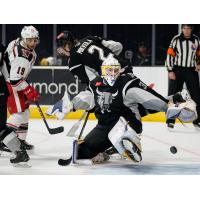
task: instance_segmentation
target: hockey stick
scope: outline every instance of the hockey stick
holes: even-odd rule
[[[45,124],[46,128],[47,128],[49,133],[53,135],[54,134],[62,133],[64,131],[64,127],[62,126],[55,128],[50,128],[43,113],[38,101],[35,102],[35,103],[42,118]]]
[[[79,120],[79,121],[74,124],[69,131],[68,130],[67,136],[71,137],[75,136],[75,132],[77,131],[81,124],[81,123],[87,112],[85,111]]]
[[[68,159],[60,159],[58,160],[58,164],[62,166],[66,166],[70,164],[72,160],[74,161],[74,159],[72,157],[72,156]],[[84,130],[88,120],[90,112],[87,112],[87,114],[82,128],[78,137],[78,140],[80,140],[82,136]],[[73,145],[74,147],[74,142]]]

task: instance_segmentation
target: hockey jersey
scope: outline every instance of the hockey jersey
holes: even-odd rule
[[[122,50],[122,46],[121,43],[109,40],[107,41],[95,36],[87,36],[87,37],[78,42],[72,49],[69,61],[69,69],[72,73],[74,76],[78,76],[78,77],[81,81],[82,82],[88,84],[88,82],[92,80],[97,76],[101,74],[101,67],[102,63],[106,58],[111,57],[117,57]]]
[[[104,79],[100,77],[95,78],[90,84],[89,88],[94,99],[95,103],[95,114],[98,120],[108,121],[114,118],[118,118],[121,116],[131,116],[133,112],[138,119],[150,113],[155,113],[159,111],[167,111],[167,102],[169,101],[155,91],[150,88],[143,82],[138,78],[132,74],[124,74],[119,76],[115,83],[112,87],[108,85]]]
[[[7,66],[3,71],[7,81],[18,91],[20,91],[27,87],[28,84],[27,81],[26,82],[28,76],[31,71],[36,59],[36,54],[34,50],[26,49],[21,43],[19,38],[9,43],[6,52],[7,52],[10,64],[10,66]]]

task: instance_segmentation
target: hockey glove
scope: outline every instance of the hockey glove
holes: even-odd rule
[[[191,99],[189,100],[188,100],[184,103],[174,104],[170,103],[166,115],[167,119],[175,119],[177,118],[183,122],[190,122],[195,120],[196,118],[197,120],[196,103]]]
[[[33,101],[34,102],[38,100],[39,98],[39,94],[35,89],[35,88],[30,85],[28,85],[23,91],[24,95],[26,96],[29,101]]]
[[[73,105],[69,98],[68,94],[66,92],[64,96],[61,100],[60,99],[57,103],[56,101],[56,104],[49,108],[48,109],[46,112],[47,115],[52,116],[54,115],[58,120],[63,120],[66,114],[67,114],[71,111],[73,110]]]

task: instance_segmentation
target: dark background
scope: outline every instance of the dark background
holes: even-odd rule
[[[40,43],[36,49],[38,56],[36,63],[36,65],[40,65],[41,59],[46,57],[55,56],[55,47],[53,46],[53,42],[59,33],[64,30],[68,30],[72,31],[77,38],[82,38],[90,34],[93,35],[101,36],[101,37],[105,36],[105,25],[106,27],[106,35],[107,39],[115,40],[121,42],[124,47],[122,54],[123,57],[126,51],[128,50],[133,52],[133,56],[137,55],[138,45],[141,42],[145,42],[149,50],[150,55],[152,51],[152,32],[153,24],[110,24],[106,25],[100,24],[59,24],[55,25],[51,24],[32,24],[40,31]],[[166,56],[166,51],[170,42],[174,35],[178,34],[178,24],[155,24],[155,42],[155,53],[154,58],[155,62],[154,65],[163,66]],[[7,45],[12,40],[20,36],[21,30],[25,24],[12,24],[4,25],[0,24],[0,40]],[[194,33],[200,36],[200,25],[195,23],[194,28]],[[5,30],[4,37],[2,33],[3,29],[3,25]],[[58,64],[61,65],[66,65],[66,62]]]

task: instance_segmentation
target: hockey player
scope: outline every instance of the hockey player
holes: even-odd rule
[[[97,125],[85,138],[78,146],[77,159],[91,159],[95,163],[107,160],[108,156],[103,152],[113,145],[119,153],[127,157],[136,162],[140,162],[142,160],[141,151],[142,151],[139,135],[142,131],[142,126],[140,113],[139,113],[137,108],[140,104],[148,110],[151,110],[167,112],[167,116],[171,118],[179,118],[184,121],[191,121],[196,118],[196,114],[195,103],[191,100],[186,103],[186,95],[179,94],[165,98],[149,87],[138,78],[131,73],[120,75],[121,69],[120,63],[114,58],[108,58],[103,63],[101,67],[102,71],[102,77],[99,76],[90,82],[89,88],[82,98],[79,94],[79,98],[75,97],[71,102],[67,96],[64,97],[65,104],[60,104],[60,107],[64,105],[67,107],[59,109],[59,105],[57,103],[57,110],[68,110],[67,106],[72,107],[76,110],[81,109],[90,110],[95,106],[95,114],[98,121]],[[176,104],[168,108],[168,102],[172,102]]]
[[[7,99],[9,95],[8,89],[2,71],[2,67],[8,64],[7,59],[5,52],[6,48],[1,44],[0,45],[0,153],[1,155],[1,150],[6,151],[4,150],[11,151],[16,155],[14,157],[10,159],[10,162],[14,164],[22,163],[24,162],[28,162],[29,158],[28,154],[27,154],[25,149],[22,147],[21,149],[21,144],[14,131],[8,127],[6,126],[7,114]]]
[[[118,42],[110,40],[106,40],[96,36],[88,36],[79,41],[74,38],[73,34],[69,31],[64,31],[57,36],[57,42],[58,48],[57,50],[60,55],[69,56],[69,69],[73,75],[78,77],[82,82],[87,84],[97,76],[101,74],[101,66],[103,61],[107,58],[112,57],[116,57],[121,63],[123,67],[127,66],[128,62],[124,60],[120,59],[119,55],[123,48],[122,44]]]
[[[21,38],[18,38],[10,43],[7,48],[7,52],[10,64],[10,66],[5,69],[6,76],[8,88],[10,94],[8,98],[8,109],[10,113],[10,117],[7,121],[7,125],[11,128],[16,131],[17,135],[25,149],[30,150],[34,148],[34,146],[26,142],[26,136],[27,138],[29,115],[30,115],[29,106],[29,102],[38,100],[39,96],[38,92],[27,82],[27,78],[29,74],[32,69],[33,64],[35,63],[36,57],[35,49],[39,42],[39,33],[34,26],[24,26],[21,32]]]
[[[108,58],[117,58],[122,66],[124,71],[124,73],[130,71],[132,72],[132,66],[127,61],[120,59],[119,55],[123,48],[121,43],[114,41],[110,40],[106,40],[96,36],[88,36],[79,41],[74,38],[73,34],[69,31],[64,31],[57,36],[57,42],[58,48],[57,50],[60,55],[69,56],[69,69],[75,77],[78,77],[81,82],[89,86],[89,82],[93,80],[93,79],[101,74],[101,66],[103,61]],[[59,119],[63,119],[64,115],[56,109],[52,109],[56,107],[50,107],[46,112],[47,115],[51,115],[53,114]],[[77,100],[79,96],[83,96],[85,91],[83,91],[77,95],[76,98]],[[68,107],[69,111],[74,109],[69,107]],[[59,103],[64,103],[63,101]],[[87,97],[87,91],[86,94]]]

